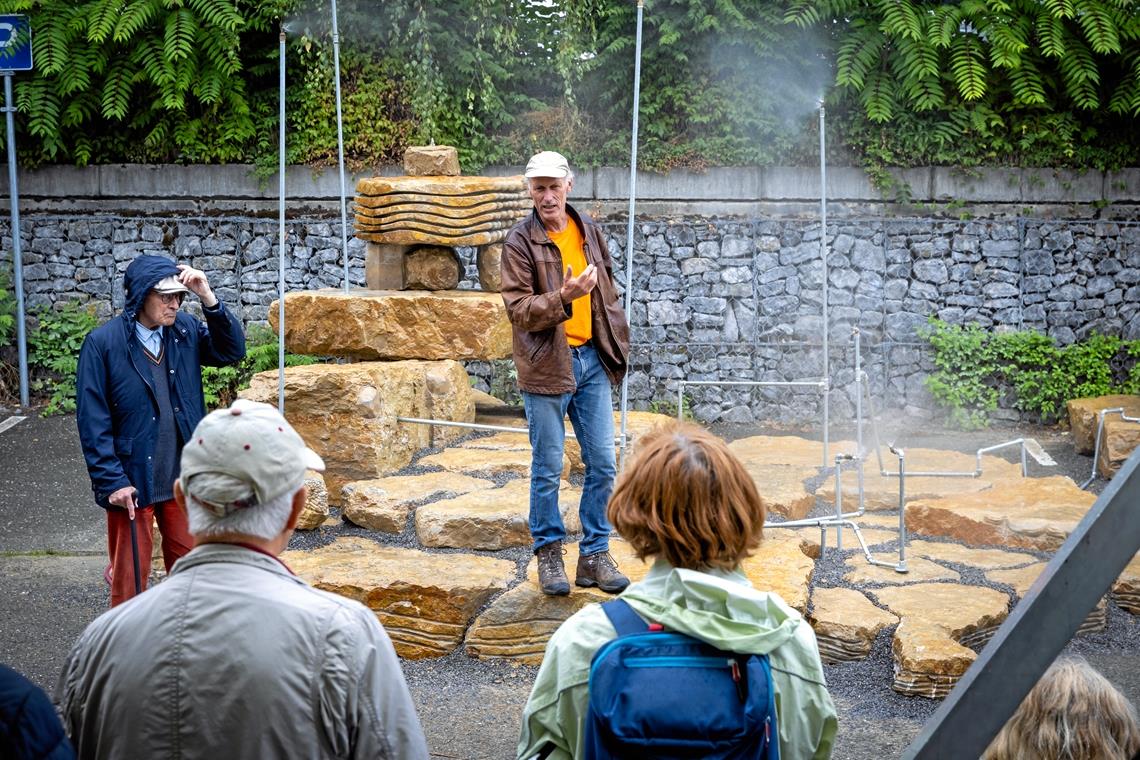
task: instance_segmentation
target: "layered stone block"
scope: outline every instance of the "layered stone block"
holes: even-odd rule
[[[1106,478],[1112,478],[1131,454],[1140,442],[1140,423],[1126,421],[1120,417],[1115,415],[1105,417],[1100,451],[1097,462],[1097,469],[1100,475]]]
[[[500,488],[475,490],[463,495],[421,506],[416,510],[415,521],[417,538],[423,546],[489,550],[498,550],[515,546],[531,546],[532,540],[528,525],[529,509],[529,480],[514,480]],[[559,510],[568,535],[580,532],[581,528],[578,511],[581,492],[563,480],[559,493]]]
[[[1135,615],[1140,615],[1140,553],[1134,557],[1114,584],[1112,588],[1112,597],[1121,608]]]
[[[1132,417],[1140,417],[1140,396],[1123,394],[1089,397],[1069,400],[1066,404],[1073,444],[1076,451],[1083,454],[1090,454],[1094,452],[1099,412],[1111,408],[1123,408],[1126,415]],[[1109,416],[1106,420],[1113,418]]]
[[[402,532],[415,505],[426,501],[496,487],[494,481],[448,472],[434,472],[417,475],[388,477],[347,483],[342,489],[345,517],[355,524],[372,530],[391,533]]]
[[[898,623],[898,616],[876,606],[862,593],[853,589],[816,587],[812,594],[812,612],[808,618],[815,632],[820,655],[828,663],[863,659],[869,654],[873,643],[880,631]]]
[[[983,647],[1008,614],[1009,596],[989,588],[945,583],[922,583],[911,585],[877,589],[868,593],[901,618],[892,643],[896,674],[891,688],[900,693],[931,698],[944,698],[976,658],[975,648]]]
[[[416,550],[386,547],[364,538],[341,538],[331,544],[314,550],[285,552],[281,557],[299,576],[315,587],[357,600],[373,610],[387,631],[400,657],[415,659],[447,655],[458,646],[470,621],[488,599],[507,588],[516,573],[514,562],[465,554],[431,554]]]
[[[511,329],[501,296],[471,291],[353,291],[348,293],[331,290],[288,292],[285,297],[285,343],[291,352],[362,359],[487,360],[511,357]],[[276,331],[278,307],[270,306],[270,323]]]
[[[428,418],[471,421],[475,415],[466,372],[457,361],[401,361],[393,362],[365,362],[344,365],[322,364],[285,368],[285,415],[311,448],[321,454],[327,468],[324,474],[331,503],[341,504],[341,488],[349,482],[376,478],[394,472],[410,463],[415,452],[425,447],[441,445],[465,433],[462,429],[397,422],[397,417]],[[276,405],[278,398],[278,374],[273,370],[255,375],[241,397]]]
[[[431,146],[411,146],[406,149],[404,155],[404,170],[406,175],[413,176],[459,176],[460,168],[457,150],[454,146],[438,145]]]
[[[1051,552],[1056,551],[1095,501],[1095,495],[1083,491],[1069,478],[1060,475],[1046,478],[1020,478],[995,485],[986,491],[936,498],[917,499],[906,506],[907,528],[914,533],[948,537],[973,545],[994,545]]]
[[[1020,601],[1047,566],[1044,562],[1038,562],[1028,566],[1014,569],[995,569],[986,573],[986,577],[991,581],[1012,586]],[[1078,634],[1095,632],[1103,630],[1107,624],[1107,603],[1102,597],[1077,630]]]

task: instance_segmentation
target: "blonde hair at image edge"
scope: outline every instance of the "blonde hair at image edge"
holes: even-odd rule
[[[1140,722],[1135,708],[1121,692],[1082,657],[1066,656],[1054,662],[1026,697],[1018,709],[987,748],[982,760],[1132,760],[1140,751]]]

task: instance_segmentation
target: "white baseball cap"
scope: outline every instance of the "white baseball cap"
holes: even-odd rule
[[[183,493],[192,493],[196,502],[219,516],[267,502],[297,489],[303,482],[306,470],[324,471],[325,465],[320,456],[310,448],[277,410],[268,404],[238,398],[228,409],[216,410],[201,420],[182,452],[180,481]],[[225,477],[203,479],[191,488],[187,487],[195,476],[216,475]]]
[[[527,164],[524,176],[528,178],[540,177],[563,178],[570,176],[571,172],[567,159],[562,154],[552,151],[543,151],[532,156]]]

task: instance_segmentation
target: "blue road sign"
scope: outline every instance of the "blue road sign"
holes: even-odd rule
[[[0,71],[27,71],[33,69],[31,30],[29,19],[27,15],[0,15]]]

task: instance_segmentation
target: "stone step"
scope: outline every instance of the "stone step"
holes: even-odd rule
[[[820,655],[828,663],[863,659],[869,654],[873,643],[880,631],[898,623],[898,616],[876,606],[860,591],[844,588],[816,587],[812,593],[812,612],[808,618],[815,631]]]
[[[1029,566],[1011,569],[995,569],[986,573],[987,579],[993,582],[1000,583],[1012,586],[1019,599],[1024,596],[1046,567],[1046,562],[1037,562]],[[1077,634],[1096,632],[1103,630],[1107,624],[1107,605],[1104,598],[1100,598],[1097,604],[1078,628]]]
[[[452,553],[429,553],[411,549],[384,547],[366,538],[342,537],[330,544],[310,551],[287,551],[280,558],[299,576],[315,587],[360,601],[374,611],[391,638],[400,657],[416,659],[446,655],[458,647],[468,626],[478,610],[493,596],[505,590],[517,575],[514,562],[487,557]]]
[[[914,585],[884,587],[868,591],[868,595],[900,618],[892,645],[895,662],[895,673],[892,688],[902,694],[932,698],[944,698],[977,657],[971,647],[981,648],[1007,616],[1010,599],[1006,594],[989,588],[948,583],[919,583]]]
[[[533,541],[528,526],[530,480],[526,479],[512,480],[501,488],[475,490],[463,495],[421,506],[415,512],[416,536],[423,546],[435,548],[462,548],[494,551],[516,546],[531,546]],[[568,482],[562,481],[559,493],[559,509],[567,534],[580,533],[579,509],[580,490],[572,488]]]
[[[307,444],[321,455],[327,468],[324,474],[330,504],[342,504],[341,488],[348,482],[371,479],[392,473],[408,465],[417,451],[430,446],[442,446],[468,433],[461,428],[434,426],[397,422],[397,417],[433,418],[470,422],[475,417],[468,376],[459,361],[420,361],[364,362],[343,365],[321,364],[285,368],[285,415]],[[276,405],[278,400],[278,378],[276,369],[254,375],[249,388],[239,393],[241,397]]]
[[[400,533],[406,527],[409,516],[417,504],[447,496],[455,496],[481,489],[495,488],[495,481],[449,472],[433,472],[419,475],[395,476],[347,483],[343,488],[345,518],[362,527],[381,532]]]
[[[1056,551],[1095,501],[1095,495],[1081,490],[1069,477],[1053,476],[1046,478],[1018,478],[999,483],[987,490],[976,493],[965,493],[939,498],[922,497],[907,504],[907,524],[910,531],[917,534],[948,537],[973,545],[992,545],[1052,552]]]
[[[500,294],[456,290],[444,291],[340,290],[291,291],[285,295],[285,343],[290,352],[361,359],[406,360],[488,360],[509,358],[511,354],[511,329]],[[277,330],[278,308],[275,301],[269,308],[269,322]]]

